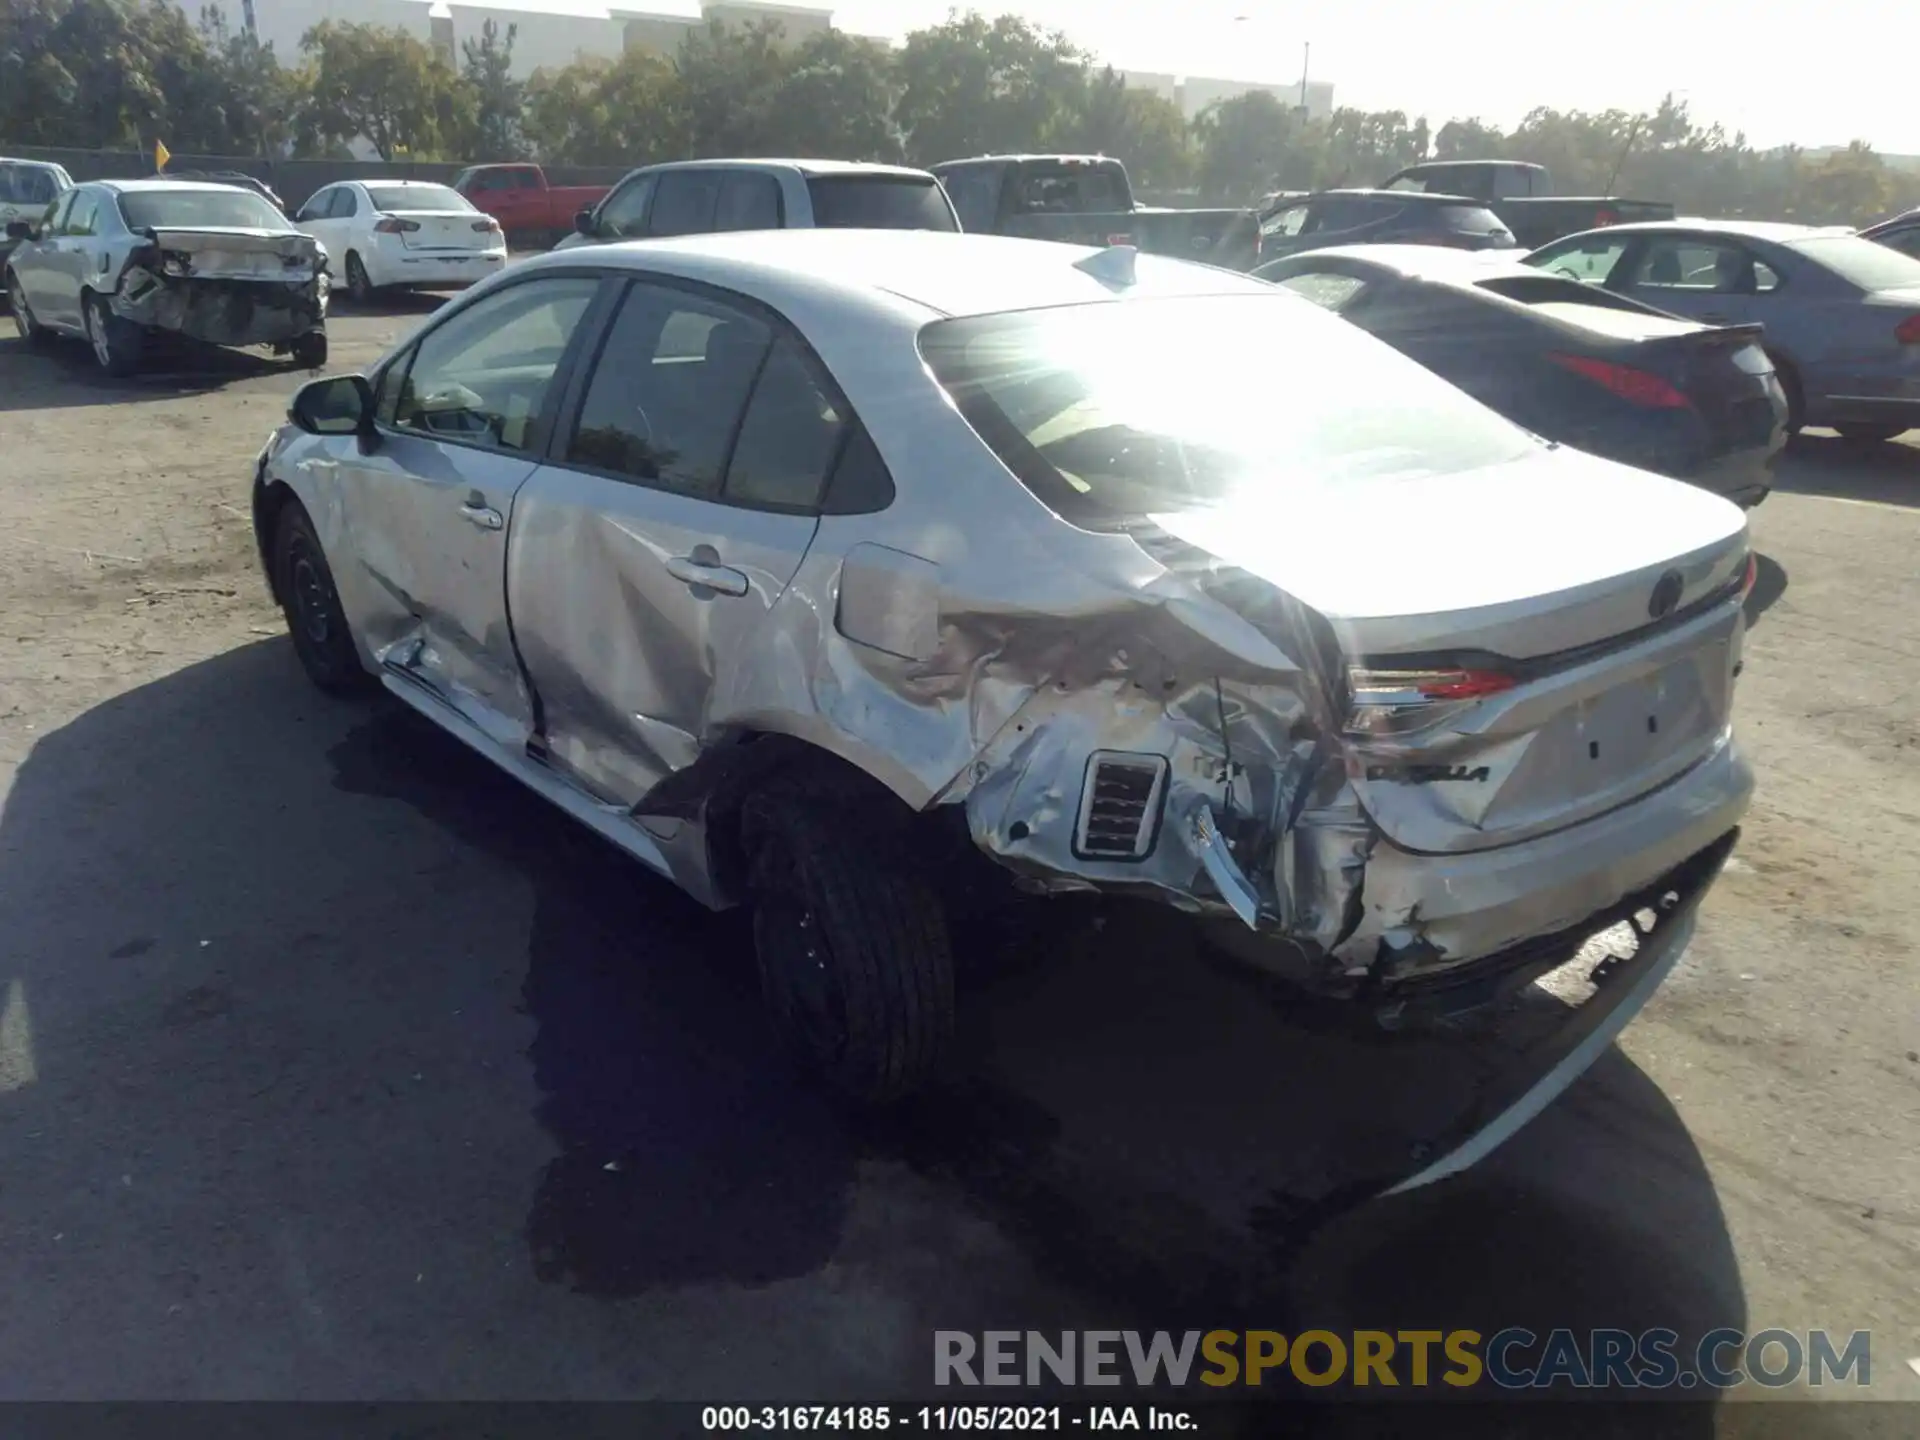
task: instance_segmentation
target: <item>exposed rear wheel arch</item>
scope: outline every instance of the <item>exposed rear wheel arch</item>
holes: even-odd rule
[[[1789,436],[1797,434],[1805,425],[1804,393],[1797,368],[1787,358],[1769,349],[1768,354],[1773,363],[1786,397],[1788,409],[1786,431]]]

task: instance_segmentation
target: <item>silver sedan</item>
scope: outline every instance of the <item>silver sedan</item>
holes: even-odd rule
[[[1618,226],[1568,237],[1523,257],[1526,264],[1607,288],[1667,312],[1714,324],[1764,324],[1765,342],[1789,398],[1789,431],[1808,425],[1832,427],[1848,438],[1881,441],[1920,426],[1920,260],[1844,229],[1742,221],[1678,221]]]
[[[1751,563],[1744,512],[1699,489],[1540,441],[1332,314],[1262,282],[1208,267],[1041,242],[956,234],[810,230],[612,245],[539,257],[475,288],[366,374],[313,381],[259,459],[253,503],[262,561],[308,676],[329,691],[375,683],[709,905],[750,904],[764,989],[783,1030],[848,1093],[893,1096],[928,1073],[952,1022],[949,904],[969,875],[1036,893],[1132,895],[1183,909],[1223,946],[1381,1027],[1409,1026],[1484,1004],[1573,959],[1591,935],[1638,917],[1632,961],[1600,968],[1557,1053],[1533,1051],[1513,1108],[1445,1163],[1458,1168],[1580,1073],[1675,962],[1744,812],[1752,782],[1729,725]]]

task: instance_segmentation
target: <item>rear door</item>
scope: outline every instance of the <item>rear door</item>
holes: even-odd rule
[[[725,173],[718,195],[713,227],[717,231],[769,230],[782,228],[785,223],[785,212],[779,178],[763,171],[737,170]]]
[[[1627,267],[1623,278],[1616,277],[1613,288],[1664,311],[1716,325],[1735,324],[1762,318],[1755,310],[1780,286],[1780,276],[1748,247],[1732,239],[1680,233],[1651,235]]]
[[[496,289],[437,321],[380,378],[378,446],[364,454],[354,439],[335,440],[325,462],[336,470],[348,547],[360,573],[344,579],[358,587],[362,635],[386,668],[424,686],[505,745],[523,744],[533,718],[513,651],[505,606],[507,530],[516,495],[546,444],[574,343],[602,283],[596,274],[550,272]]]
[[[822,489],[851,426],[847,406],[800,337],[768,311],[727,292],[643,276],[625,294],[591,365],[577,378],[550,460],[527,482],[516,503],[507,582],[516,640],[541,706],[547,761],[601,801],[629,805],[698,755],[711,715],[725,712],[751,655],[753,636],[797,569],[815,533]]]
[[[99,269],[98,254],[101,208],[116,203],[111,195],[95,187],[84,186],[76,190],[73,204],[67,209],[51,244],[45,247],[46,287],[53,300],[49,309],[36,308],[37,312],[64,324],[79,327],[82,319],[82,294],[87,283]]]

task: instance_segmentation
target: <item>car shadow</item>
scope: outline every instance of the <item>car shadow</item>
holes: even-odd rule
[[[1856,442],[1829,433],[1807,432],[1794,436],[1776,462],[1772,488],[1785,493],[1867,501],[1911,508],[1920,507],[1920,446],[1900,441]]]
[[[1376,1201],[1381,1177],[1411,1169],[1472,1095],[1492,1052],[1475,1037],[1398,1045],[1359,1040],[1292,1008],[1255,974],[1196,949],[1178,917],[1159,909],[1047,905],[969,988],[954,1071],[911,1105],[854,1119],[785,1061],[761,1013],[745,921],[703,910],[395,702],[332,702],[307,689],[283,640],[255,642],[107,701],[38,740],[17,771],[0,817],[0,1151],[12,1157],[0,1196],[14,1240],[0,1258],[16,1372],[117,1388],[164,1373],[179,1394],[207,1393],[215,1355],[236,1374],[284,1376],[323,1318],[343,1393],[367,1394],[396,1337],[418,1327],[416,1271],[455,1288],[433,1325],[459,1334],[459,1362],[404,1346],[408,1394],[511,1393],[552,1393],[556,1346],[627,1347],[637,1313],[580,1306],[672,1293],[674,1325],[696,1327],[676,1380],[686,1394],[741,1393],[741,1378],[866,1376],[838,1330],[762,1340],[738,1307],[815,1305],[883,1275],[885,1301],[858,1322],[893,1337],[892,1394],[932,1393],[934,1328],[1531,1328],[1665,1325],[1688,1335],[1746,1321],[1741,1279],[1710,1177],[1681,1120],[1653,1082],[1613,1051],[1559,1104],[1467,1177]]]
[[[86,343],[60,336],[42,346],[30,346],[16,334],[0,335],[0,413],[130,404],[210,393],[242,381],[277,375],[303,377],[310,373],[287,358],[269,355],[264,349],[234,350],[167,337],[151,345],[140,370],[132,377],[116,378],[101,374]]]
[[[1763,553],[1756,553],[1754,585],[1747,595],[1744,607],[1746,624],[1751,628],[1781,598],[1788,586],[1788,574],[1776,559]]]

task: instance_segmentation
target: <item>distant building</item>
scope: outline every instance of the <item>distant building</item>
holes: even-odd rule
[[[1303,87],[1300,82],[1262,82],[1200,77],[1182,77],[1178,87],[1177,101],[1188,121],[1196,118],[1211,105],[1255,91],[1267,92],[1290,108],[1301,106]],[[1304,87],[1304,103],[1311,118],[1326,119],[1334,109],[1334,88],[1330,82],[1308,80]],[[1155,82],[1151,87],[1161,94],[1157,84],[1168,77],[1149,74],[1140,80]],[[1137,83],[1132,72],[1127,73],[1129,83]]]

